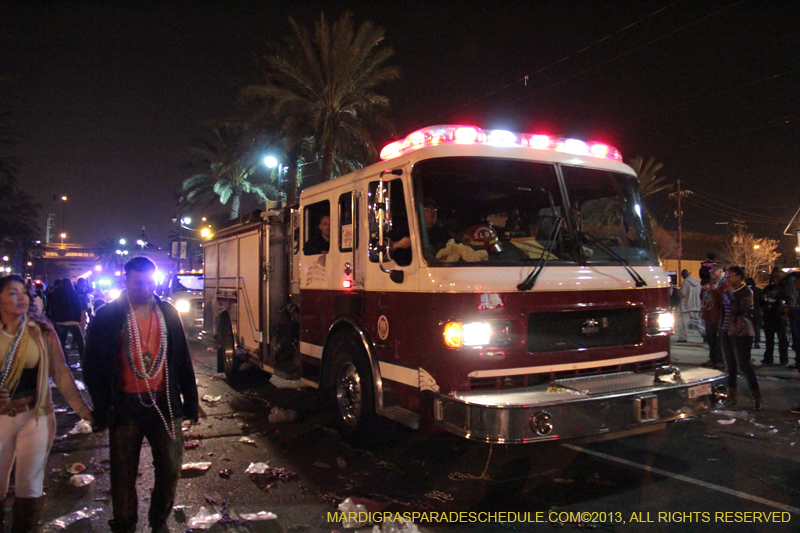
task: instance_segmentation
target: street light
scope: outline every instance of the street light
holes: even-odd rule
[[[63,232],[60,234],[61,242],[61,249],[63,249],[65,248],[64,244],[64,240],[67,236],[67,234]]]
[[[65,213],[66,203],[68,199],[69,198],[65,195],[61,195],[62,207],[62,222],[61,227],[62,233],[65,229]]]
[[[263,162],[266,167],[270,169],[277,167],[277,188],[278,192],[277,207],[279,208],[283,205],[284,195],[282,191],[282,175],[286,169],[282,164],[279,164],[278,159],[272,155],[268,155],[263,158]]]

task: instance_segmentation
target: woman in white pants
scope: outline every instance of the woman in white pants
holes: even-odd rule
[[[12,533],[33,532],[39,519],[46,463],[54,438],[56,425],[49,383],[51,377],[66,400],[80,417],[93,423],[92,412],[83,399],[66,364],[57,335],[50,325],[29,316],[30,296],[21,276],[12,275],[0,278],[0,319],[2,327],[0,331],[0,502],[4,507],[12,467],[16,461]]]

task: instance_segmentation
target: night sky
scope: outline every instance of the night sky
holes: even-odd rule
[[[700,195],[684,207],[686,229],[720,232],[720,223],[741,217],[756,236],[778,237],[799,205],[798,176],[800,172],[800,1],[655,2],[282,2],[4,2],[0,7],[0,96],[11,108],[11,126],[23,136],[13,153],[21,162],[20,181],[43,205],[42,227],[47,213],[55,213],[60,226],[61,206],[52,196],[69,195],[64,214],[68,240],[90,244],[108,237],[136,239],[143,224],[152,243],[166,245],[176,195],[192,158],[188,141],[207,134],[207,124],[233,114],[240,88],[258,79],[258,62],[267,42],[283,38],[288,32],[288,16],[309,27],[323,9],[331,20],[349,8],[358,23],[369,19],[384,28],[403,78],[382,88],[392,102],[391,116],[400,137],[427,124],[460,123],[525,132],[542,132],[608,142],[618,147],[626,159],[638,154],[664,162],[663,175]],[[673,208],[665,196],[650,205],[660,221],[675,225],[667,216]],[[386,131],[376,141],[381,147],[392,138]]]

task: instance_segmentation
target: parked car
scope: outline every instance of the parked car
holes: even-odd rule
[[[203,329],[203,299],[204,277],[203,272],[181,272],[169,275],[162,291],[162,297],[176,307],[182,318],[185,330],[198,331]]]

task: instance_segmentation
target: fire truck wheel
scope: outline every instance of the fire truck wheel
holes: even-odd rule
[[[341,336],[333,346],[333,361],[329,391],[334,417],[340,433],[347,440],[359,445],[368,446],[381,443],[391,431],[386,431],[389,421],[375,414],[373,379],[364,350],[352,336]]]
[[[232,382],[236,380],[239,376],[239,372],[242,360],[235,356],[235,343],[231,325],[228,320],[224,319],[220,323],[220,346],[218,352],[218,358],[225,373],[228,380]]]

